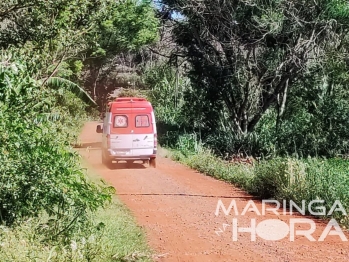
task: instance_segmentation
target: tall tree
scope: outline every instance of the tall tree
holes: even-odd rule
[[[59,0],[55,1],[39,0],[15,0],[11,1],[0,1],[0,47],[6,48],[12,45],[17,46],[22,46],[28,42],[32,42],[37,45],[48,40],[52,40],[56,37],[63,31],[71,36],[73,31],[87,31],[91,26],[91,22],[96,13],[103,7],[103,1],[95,0],[90,1],[84,0]]]
[[[124,52],[135,52],[144,45],[151,43],[157,39],[158,20],[155,16],[155,11],[150,1],[124,0],[119,1],[111,0],[59,0],[55,1],[39,0],[14,0],[0,3],[0,48],[7,49],[13,48],[19,50],[21,59],[29,58],[27,63],[32,65],[34,78],[42,80],[43,85],[52,84],[62,84],[67,86],[67,80],[74,81],[69,84],[70,88],[76,86],[73,82],[83,84],[95,99],[99,93],[106,93],[111,90],[96,90],[97,86],[104,86],[98,82],[109,78],[109,73],[115,69],[115,57]]]
[[[183,55],[187,58],[191,66],[189,74],[194,88],[194,93],[200,94],[200,98],[209,100],[211,106],[221,118],[225,118],[224,112],[228,113],[229,121],[234,132],[244,134],[253,130],[265,112],[272,106],[277,106],[280,116],[284,111],[287,95],[296,82],[310,75],[303,75],[308,69],[316,64],[321,64],[329,49],[334,50],[340,50],[349,28],[349,4],[342,0],[291,1],[285,0],[236,0],[232,1],[194,0],[185,1],[181,0],[162,0],[163,4],[171,10],[181,13],[185,18],[176,22],[174,32],[177,44],[183,47]],[[200,112],[207,123],[216,122],[217,126],[221,120],[219,117],[213,119],[211,113]],[[202,110],[213,110],[203,106]]]
[[[158,34],[158,20],[155,16],[155,10],[150,1],[138,1],[134,0],[112,1],[108,0],[109,4],[104,11],[99,13],[95,28],[89,34],[87,39],[89,44],[89,48],[86,53],[87,58],[85,63],[88,67],[88,77],[85,84],[91,91],[94,97],[103,96],[111,91],[107,87],[105,83],[111,73],[117,65],[116,60],[121,53],[131,52],[135,52],[143,46],[152,43],[157,40]]]

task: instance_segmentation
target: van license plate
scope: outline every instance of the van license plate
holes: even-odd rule
[[[116,154],[119,155],[126,155],[130,153],[129,151],[116,151]]]

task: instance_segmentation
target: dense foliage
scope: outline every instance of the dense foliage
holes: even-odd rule
[[[347,85],[348,77],[347,57],[348,53],[349,5],[344,1],[261,1],[192,1],[162,0],[165,10],[181,14],[180,18],[167,20],[172,29],[173,37],[178,47],[169,58],[172,63],[175,57],[180,60],[184,66],[176,66],[175,70],[180,71],[180,79],[190,78],[190,86],[184,88],[177,107],[172,107],[180,116],[174,125],[172,116],[163,121],[178,127],[177,136],[184,133],[196,133],[204,143],[221,156],[231,155],[239,152],[259,156],[288,155],[293,154],[297,156],[332,156],[347,153],[348,121],[349,110]],[[178,85],[171,81],[160,93],[175,93]],[[168,95],[166,106],[160,106],[158,111],[162,112],[174,103],[174,98]],[[173,129],[165,129],[165,132],[173,133]],[[160,77],[154,82],[161,83]],[[150,81],[149,86],[155,91]]]
[[[71,234],[87,221],[87,212],[95,210],[111,197],[108,189],[88,182],[78,163],[79,159],[70,147],[86,112],[97,104],[102,107],[109,93],[118,87],[116,80],[126,64],[133,74],[142,73],[142,85],[155,109],[161,144],[177,148],[181,153],[178,158],[199,170],[230,181],[261,197],[296,199],[300,197],[310,200],[319,197],[329,200],[337,198],[348,204],[346,190],[348,164],[339,160],[300,160],[279,158],[262,162],[254,169],[235,167],[201,150],[202,146],[210,148],[215,155],[228,159],[234,154],[242,153],[261,157],[294,156],[298,157],[317,156],[331,157],[348,154],[349,121],[348,58],[349,4],[344,0],[300,1],[273,0],[203,1],[162,0],[164,7],[158,14],[161,19],[157,19],[150,1],[122,0],[58,0],[13,0],[0,3],[0,160],[0,223],[10,225],[44,213],[49,217],[45,223],[52,237]],[[139,51],[143,46],[157,42],[152,49]],[[143,66],[131,69],[133,62]],[[124,63],[125,57],[131,57],[130,62]],[[123,95],[136,94],[127,90]],[[162,25],[160,40],[158,29]]]
[[[83,171],[79,168],[77,155],[68,148],[73,138],[68,135],[77,131],[74,125],[79,125],[78,119],[82,120],[85,114],[83,105],[79,108],[75,107],[73,111],[68,110],[71,105],[62,99],[64,94],[69,97],[69,93],[58,94],[60,93],[47,89],[40,89],[38,82],[31,78],[26,67],[20,64],[9,62],[0,66],[0,109],[1,123],[0,130],[1,136],[0,151],[1,164],[0,171],[1,175],[0,180],[1,189],[0,194],[0,217],[1,223],[10,224],[31,217],[36,216],[45,211],[58,228],[66,233],[76,224],[72,222],[83,222],[87,211],[94,210],[110,198],[109,190],[98,187],[87,181]]]
[[[0,189],[0,224],[2,229],[0,233],[0,257],[12,260],[20,259],[24,261],[41,258],[49,260],[54,257],[56,261],[90,261],[115,255],[114,244],[103,248],[92,238],[97,237],[103,238],[103,223],[91,221],[91,215],[111,200],[112,189],[104,184],[97,184],[89,180],[81,166],[79,156],[70,146],[77,141],[77,136],[82,125],[96,109],[95,85],[82,86],[88,84],[91,73],[109,67],[115,56],[123,52],[133,52],[157,39],[157,22],[150,1],[78,0],[68,1],[24,0],[0,2]],[[16,242],[27,241],[32,250],[13,255],[16,249],[6,249],[6,239]],[[80,237],[79,248],[70,247],[76,237]],[[21,232],[26,229],[25,239],[19,239],[15,232]],[[126,257],[125,250],[121,254]]]

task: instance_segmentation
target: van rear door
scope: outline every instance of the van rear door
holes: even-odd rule
[[[116,155],[123,155],[128,156],[132,154],[131,147],[132,149],[132,124],[129,122],[132,121],[129,114],[113,114],[112,118],[112,124],[110,138],[110,148],[114,151]]]
[[[154,131],[153,122],[150,114],[145,113],[141,113],[139,114],[136,113],[131,115],[134,123],[134,128],[132,146],[134,155],[151,155],[153,154],[154,144]]]

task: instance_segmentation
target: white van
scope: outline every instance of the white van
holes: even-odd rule
[[[96,131],[98,133],[102,133],[102,162],[108,166],[113,160],[117,162],[124,161],[129,163],[138,160],[144,161],[143,163],[148,162],[151,167],[156,167],[157,139],[157,132],[155,118],[152,106],[149,101],[143,98],[131,97],[121,97],[108,104],[105,113],[103,127],[98,124]]]

